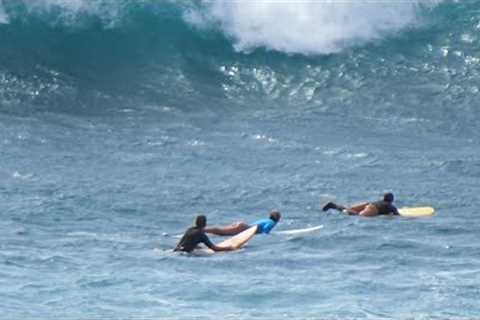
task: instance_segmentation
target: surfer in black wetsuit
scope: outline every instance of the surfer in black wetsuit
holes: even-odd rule
[[[200,243],[204,243],[206,246],[214,251],[229,251],[234,249],[231,247],[219,247],[213,244],[205,233],[205,228],[207,224],[206,216],[202,215],[198,215],[195,220],[195,226],[188,229],[187,230],[179,242],[174,250],[175,251],[192,252]]]
[[[382,200],[374,202],[369,202],[356,205],[348,208],[344,206],[329,202],[324,206],[322,210],[326,211],[330,209],[335,209],[341,211],[350,215],[356,215],[369,217],[373,216],[382,215],[399,215],[397,208],[393,205],[394,197],[393,193],[385,193]]]

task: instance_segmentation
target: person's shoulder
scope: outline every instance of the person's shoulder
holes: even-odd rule
[[[193,234],[201,232],[201,229],[198,228],[194,226],[189,228],[188,228],[185,233],[188,234]]]
[[[254,223],[258,225],[261,224],[266,224],[271,222],[272,220],[268,218],[266,218],[258,220]]]
[[[393,206],[392,203],[388,202],[384,200],[379,200],[373,203],[373,204],[378,207],[391,207]]]

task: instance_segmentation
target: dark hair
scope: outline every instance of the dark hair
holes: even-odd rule
[[[390,193],[385,193],[383,199],[385,200],[383,201],[389,202],[390,202],[390,203],[394,201],[394,197],[393,193],[392,193],[388,192]]]
[[[276,210],[274,210],[270,212],[270,219],[271,219],[276,222],[278,222],[280,220],[281,216],[280,212]]]
[[[195,225],[200,228],[204,228],[206,226],[207,222],[206,216],[204,215],[198,215],[195,220]]]

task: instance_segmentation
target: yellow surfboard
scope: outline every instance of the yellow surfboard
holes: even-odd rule
[[[255,225],[244,231],[218,244],[216,246],[223,247],[231,246],[235,249],[232,250],[237,250],[239,249],[249,241],[256,233],[257,229],[257,225]],[[201,249],[196,249],[195,252],[199,252],[203,253],[212,254],[216,252],[212,250],[210,250],[212,249],[202,247]]]
[[[432,216],[435,212],[434,208],[430,207],[406,207],[398,209],[400,215],[406,217],[425,217]]]

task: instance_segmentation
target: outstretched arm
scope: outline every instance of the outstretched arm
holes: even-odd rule
[[[399,215],[398,209],[396,207],[392,206],[393,207],[392,211],[393,215]]]
[[[218,246],[212,244],[212,246],[207,246],[214,251],[218,252],[221,251],[231,251],[235,249],[231,246],[222,247]]]
[[[202,241],[206,246],[212,250],[217,252],[220,251],[230,251],[235,249],[231,246],[221,247],[216,245],[212,243],[208,237],[209,236],[204,235],[203,241]]]

